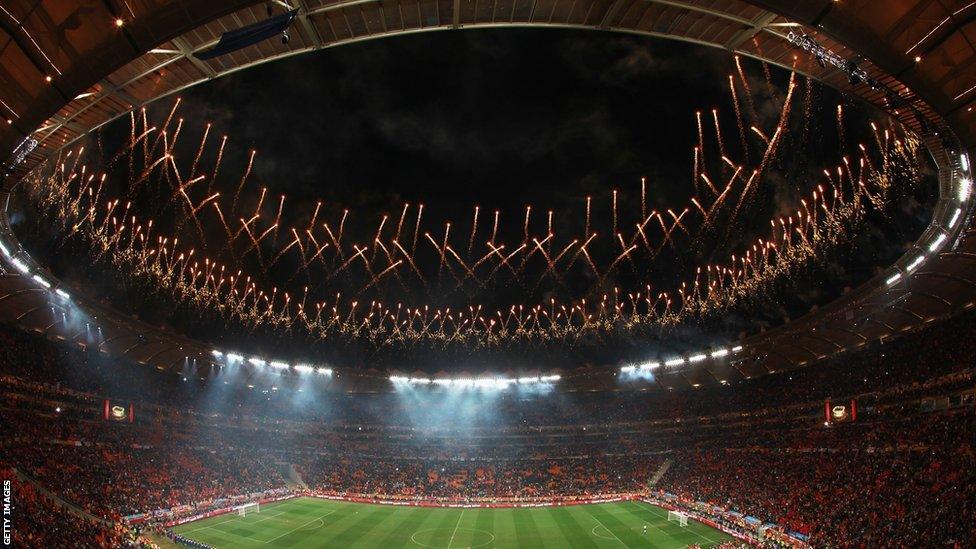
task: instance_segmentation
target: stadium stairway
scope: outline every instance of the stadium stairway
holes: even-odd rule
[[[114,524],[112,521],[93,515],[81,508],[63,499],[50,491],[35,479],[15,468],[11,468],[19,482],[32,485],[37,491],[39,495],[53,502],[67,512],[84,519],[94,521],[111,526]]]
[[[283,463],[279,463],[281,473],[287,487],[294,490],[306,490],[309,489],[299,473],[295,468],[294,464],[281,462]]]
[[[673,463],[673,459],[666,459],[661,465],[655,473],[648,482],[648,487],[654,487],[667,472]]]

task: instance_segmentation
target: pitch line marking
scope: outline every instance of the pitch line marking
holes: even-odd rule
[[[651,510],[655,508],[646,508],[641,505],[635,501],[630,501],[635,505],[641,510],[650,513],[656,517],[662,517],[666,518],[666,515],[659,515]],[[705,536],[701,534],[694,530],[688,529],[684,531],[689,531],[693,533],[699,537],[711,543],[715,543],[717,540]],[[654,528],[664,533],[670,537],[670,534],[655,525],[648,523]]]
[[[609,537],[605,535],[598,533],[598,528],[599,528],[603,527],[600,525],[595,525],[591,530],[591,534],[595,537],[599,538],[613,541],[614,537]],[[604,529],[606,529],[605,526]]]
[[[475,545],[468,546],[464,549],[476,549],[491,544],[496,540],[496,536],[491,532],[486,530],[471,528],[458,529],[476,534],[486,534],[489,538],[488,540]],[[446,547],[434,545],[430,545],[417,540],[417,535],[428,532],[436,532],[447,529],[439,528],[429,528],[417,531],[412,534],[410,538],[410,541],[418,546],[433,549],[447,549]]]
[[[629,548],[629,546],[625,543],[613,532],[608,528],[594,515],[587,509],[587,513],[598,522],[599,525],[601,526],[611,534],[615,540],[625,547]]]
[[[185,535],[205,529],[213,529],[221,525],[234,522],[238,522],[241,517],[235,516],[225,520],[211,525],[201,526],[190,530],[186,530],[180,534]],[[264,517],[256,521],[250,522],[245,522],[248,524],[254,524],[258,522],[275,518],[288,513],[286,510],[269,516]]]
[[[465,509],[462,508],[459,518],[448,544],[447,549],[450,549],[459,527],[464,513]]]
[[[267,544],[277,540],[278,539],[316,522],[333,513],[336,512],[336,508],[332,510],[319,517],[297,527],[276,537],[263,542]],[[323,523],[324,526],[324,520]]]
[[[232,522],[235,522],[238,517],[235,516],[228,519],[211,525],[203,526],[198,527],[193,529],[182,532],[181,534],[184,535],[206,529],[213,529],[218,526]]]

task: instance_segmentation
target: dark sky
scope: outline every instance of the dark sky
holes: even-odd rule
[[[698,141],[695,111],[705,112],[706,149],[716,147],[710,109],[717,108],[728,155],[741,164],[744,158],[727,80],[737,70],[730,53],[676,42],[594,32],[551,30],[470,30],[422,34],[355,44],[269,63],[184,91],[179,115],[185,119],[178,155],[191,158],[207,121],[229,138],[219,180],[210,183],[227,196],[233,193],[252,148],[258,150],[252,176],[242,194],[242,210],[252,209],[260,188],[289,197],[286,224],[306,224],[317,201],[325,202],[324,214],[335,220],[345,208],[353,211],[348,232],[367,243],[382,215],[397,216],[403,203],[423,203],[431,232],[450,220],[466,236],[474,205],[501,212],[505,242],[520,241],[525,204],[533,204],[535,234],[542,234],[546,210],[553,210],[556,233],[581,233],[585,196],[594,197],[593,230],[609,232],[611,191],[618,188],[622,226],[639,220],[640,177],[648,180],[648,209],[682,208],[693,195],[692,149]],[[852,141],[870,138],[865,120],[882,118],[828,89],[813,85],[806,100],[796,101],[785,146],[790,148],[771,170],[769,189],[762,194],[749,221],[701,246],[666,255],[629,278],[624,273],[610,283],[628,286],[649,275],[663,287],[685,279],[697,264],[722,260],[765,232],[769,218],[793,203],[826,164],[838,162],[841,149],[834,118],[837,103],[845,104],[845,130]],[[706,326],[689,326],[664,338],[706,344],[775,323],[835,296],[842,287],[867,279],[877,265],[887,265],[928,221],[910,199],[898,215],[867,231],[866,240],[770,296],[771,305],[729,315]],[[104,273],[80,272],[64,257],[64,272],[100,285],[118,305],[211,341],[249,341],[274,353],[290,347],[280,335],[238,331],[191,311],[167,307],[165,298],[144,299],[142,285],[118,292],[114,278]],[[555,297],[571,299],[592,293],[595,280],[577,273],[558,286],[529,287],[507,283],[452,293],[437,285],[373,288],[375,298],[458,307],[472,300],[500,307]],[[768,132],[774,127],[789,73],[774,67],[767,73],[759,62],[742,60],[755,108],[748,121]],[[672,343],[609,339],[585,349],[562,349],[554,361],[603,360],[607,344],[617,347],[608,356],[647,353],[647,347]],[[130,132],[127,117],[104,131],[99,142],[109,152]],[[381,362],[389,359],[354,346],[331,358]],[[295,265],[284,261],[264,280],[270,287],[289,280]],[[166,207],[143,197],[142,208],[165,224]],[[150,107],[150,119],[163,120],[174,102],[167,98]],[[356,291],[362,279],[331,280],[327,290]],[[760,142],[750,133],[747,147],[755,157]],[[210,148],[201,163],[214,163],[215,150]],[[433,352],[425,348],[416,361],[427,362]],[[713,154],[713,172],[722,173],[721,161]],[[807,94],[807,84],[801,81],[797,94]]]

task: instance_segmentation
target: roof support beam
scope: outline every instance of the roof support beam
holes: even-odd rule
[[[619,10],[623,4],[630,0],[614,0],[613,2],[607,10],[599,26],[602,29],[609,29],[611,21],[615,18]]]
[[[211,79],[217,76],[216,71],[207,64],[193,55],[194,51],[186,43],[182,38],[174,38],[171,41],[179,50],[186,59],[209,78]]]
[[[298,11],[297,17],[305,32],[313,42],[313,47],[317,49],[324,47],[324,41],[313,23],[309,20],[309,9],[306,0],[295,0]]]
[[[765,13],[754,20],[750,28],[744,29],[735,34],[730,41],[726,44],[726,48],[731,51],[735,51],[743,44],[765,29],[765,27],[776,19],[777,15],[773,13]]]

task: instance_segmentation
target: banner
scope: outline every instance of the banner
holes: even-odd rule
[[[134,423],[134,406],[131,404],[124,405],[116,402],[114,403],[108,399],[105,399],[103,406],[103,420],[108,421]]]

